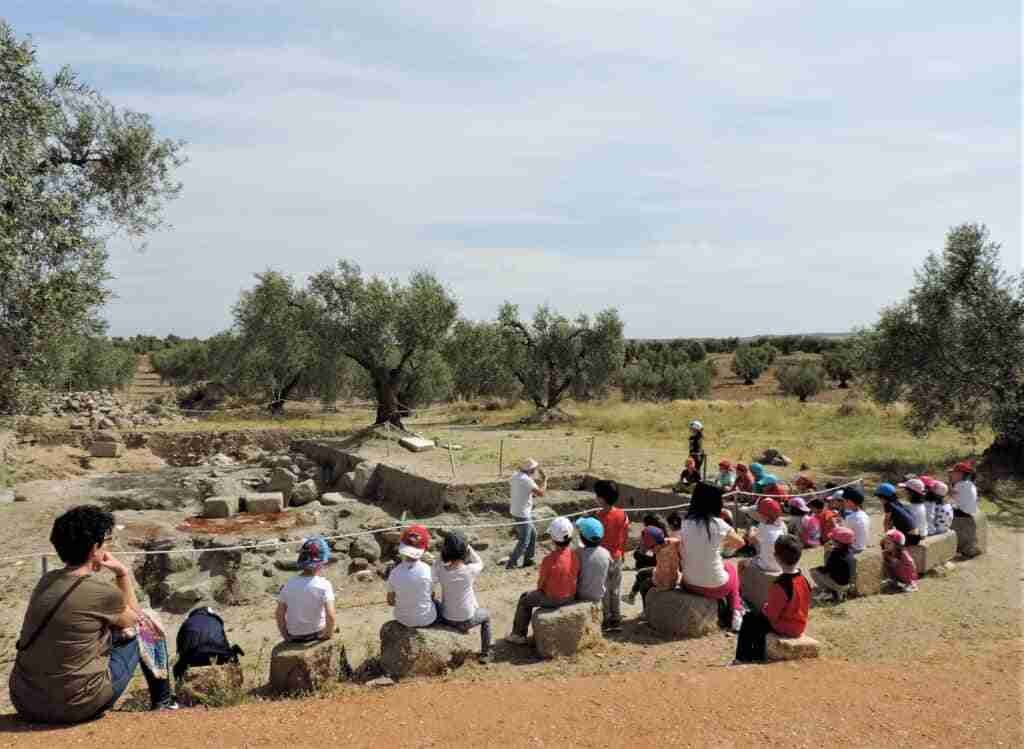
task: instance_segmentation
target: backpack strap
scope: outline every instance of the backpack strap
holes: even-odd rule
[[[32,646],[42,632],[47,626],[60,608],[68,598],[86,578],[88,576],[80,576],[65,592],[47,614],[37,629],[27,641],[24,645],[19,641],[15,644],[16,650],[20,652],[26,650]]]

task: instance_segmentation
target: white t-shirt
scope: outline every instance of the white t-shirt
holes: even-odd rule
[[[978,513],[978,498],[977,489],[974,483],[968,481],[962,480],[953,487],[953,499],[951,504],[960,509],[963,513],[974,516]]]
[[[469,546],[467,562],[455,568],[449,568],[439,557],[433,564],[433,577],[442,587],[442,615],[448,622],[463,622],[472,618],[478,608],[478,604],[474,590],[474,579],[482,573],[483,562],[477,553]]]
[[[518,518],[528,519],[532,517],[533,505],[533,492],[540,490],[538,485],[529,474],[519,471],[510,478],[510,514]]]
[[[389,576],[387,583],[387,591],[395,594],[394,617],[400,623],[409,627],[422,627],[431,625],[437,619],[432,597],[432,582],[431,568],[421,561],[411,562],[402,561],[395,566]]]
[[[854,552],[859,552],[864,550],[868,544],[870,531],[870,519],[866,512],[862,510],[858,510],[843,518],[842,524],[854,531],[855,539],[852,548]]]
[[[725,569],[720,551],[723,540],[731,530],[730,526],[719,518],[712,518],[707,526],[692,519],[685,519],[680,530],[683,548],[683,581],[691,585],[706,588],[718,588],[728,583],[728,574]]]
[[[782,569],[775,556],[775,541],[787,532],[787,527],[782,519],[772,523],[762,523],[757,526],[757,533],[758,553],[754,563],[763,571],[771,573],[781,573]]]
[[[924,503],[910,503],[908,507],[910,514],[913,519],[919,535],[924,536],[928,535],[928,506]]]
[[[335,598],[332,583],[322,576],[310,576],[300,575],[287,581],[279,593],[277,600],[286,606],[285,620],[288,634],[294,637],[302,637],[318,633],[326,626],[326,606],[333,604]]]

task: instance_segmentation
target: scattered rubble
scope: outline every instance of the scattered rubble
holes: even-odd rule
[[[157,399],[141,406],[121,401],[112,393],[104,391],[90,391],[54,394],[47,407],[47,412],[58,417],[72,416],[71,428],[79,430],[100,430],[129,429],[145,426],[154,426],[171,423],[180,423],[192,420],[180,413],[176,404]]]

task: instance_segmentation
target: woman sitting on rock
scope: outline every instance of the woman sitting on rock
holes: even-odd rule
[[[66,567],[44,574],[32,593],[16,647],[17,653],[9,684],[11,699],[20,716],[28,720],[49,723],[75,723],[99,717],[123,695],[140,661],[140,645],[134,634],[135,628],[150,622],[140,610],[129,570],[107,551],[115,522],[111,514],[93,506],[76,506],[56,519],[49,539]],[[140,662],[148,685],[153,709],[177,709],[168,678],[160,678],[146,660]],[[100,578],[103,569],[114,574],[114,585]],[[111,641],[114,633],[120,635],[116,645]]]

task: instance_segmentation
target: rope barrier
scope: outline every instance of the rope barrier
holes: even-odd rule
[[[801,493],[789,493],[782,495],[764,494],[734,490],[723,495],[723,498],[739,495],[744,496],[760,498],[770,498],[777,499],[782,498],[805,497],[815,497],[819,495],[830,495],[844,488],[862,484],[864,478],[859,478],[831,488]]]

